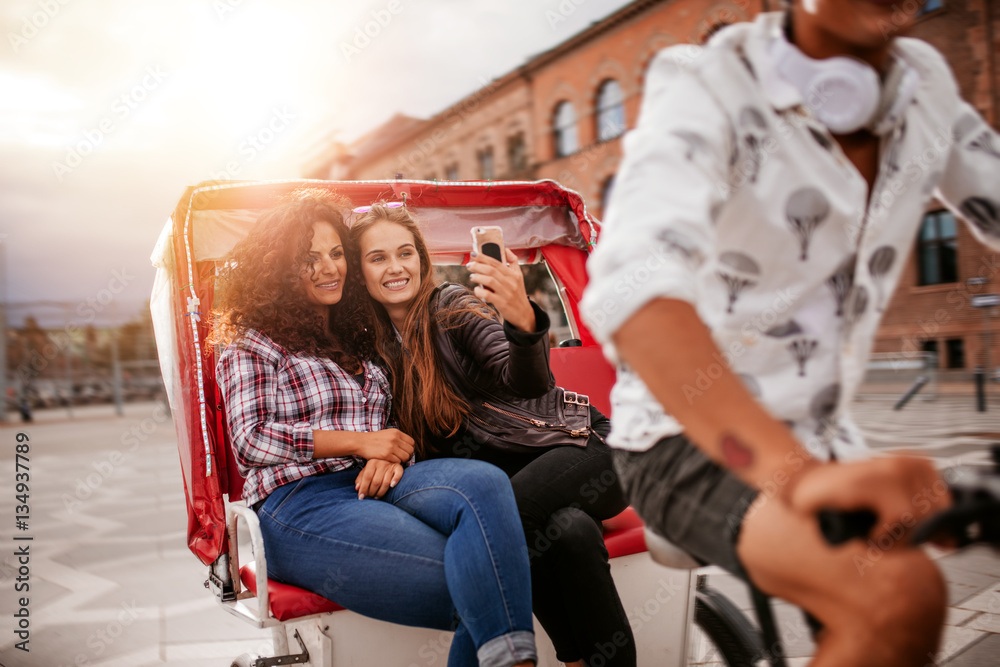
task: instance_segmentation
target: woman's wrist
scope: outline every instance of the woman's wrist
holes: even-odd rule
[[[515,318],[506,318],[515,329],[525,333],[535,333],[537,329],[537,322],[534,309],[530,301],[526,299]]]
[[[361,455],[362,445],[361,437],[364,433],[345,430],[327,430],[313,429],[313,459],[355,456]]]

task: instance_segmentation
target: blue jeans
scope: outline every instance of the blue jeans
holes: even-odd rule
[[[592,407],[591,421],[594,431],[585,447],[564,446],[541,449],[534,453],[508,453],[480,444],[464,433],[439,445],[439,452],[451,456],[471,456],[497,465],[510,477],[528,547],[532,577],[532,595],[535,615],[552,641],[560,662],[582,661],[607,667],[635,667],[637,660],[634,636],[610,571],[609,556],[604,541],[600,522],[621,512],[628,504],[613,468],[612,450],[603,442],[611,428],[609,419]],[[614,650],[609,654],[605,648],[610,645]]]
[[[526,545],[511,487],[506,475],[496,467],[479,461],[443,459],[415,463],[405,471],[400,482],[382,499],[358,500],[354,485],[358,468],[305,478],[277,488],[258,509],[270,577],[312,591],[358,613],[398,624],[455,631],[448,667],[482,666],[505,667],[536,658],[532,620],[529,568]]]

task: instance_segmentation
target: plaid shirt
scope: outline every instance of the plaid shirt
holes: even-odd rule
[[[391,398],[387,376],[381,368],[368,361],[364,362],[364,387],[360,386],[353,376],[329,359],[291,354],[261,333],[251,330],[241,339],[229,345],[219,358],[216,375],[226,406],[228,430],[240,471],[246,478],[242,495],[249,505],[265,498],[279,486],[312,475],[347,469],[365,462],[360,456],[313,459],[313,430],[331,430],[369,432],[387,428]]]

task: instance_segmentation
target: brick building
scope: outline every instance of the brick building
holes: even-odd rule
[[[1000,292],[1000,256],[979,243],[963,223],[957,223],[940,204],[932,204],[879,331],[875,352],[937,352],[940,369],[952,369],[960,379],[977,366],[994,368],[1000,365],[1000,308],[972,308],[973,297]],[[962,94],[995,129],[1000,121],[1000,62],[996,54],[1000,46],[1000,0],[934,0],[929,6],[935,8],[915,28],[912,34],[931,43],[946,56],[957,79]]]
[[[322,150],[305,171],[305,176],[341,180],[404,177],[432,180],[553,179],[581,193],[599,218],[621,156],[621,135],[636,123],[646,67],[657,50],[677,43],[699,43],[718,25],[751,19],[759,12],[779,8],[780,0],[637,0],[483,87],[428,120],[399,115],[349,145],[336,144]],[[998,255],[988,251],[938,206],[932,206],[878,335],[875,352],[937,351],[941,368],[970,369],[977,365],[1000,365],[1000,319],[997,308],[972,308],[972,295],[1000,292]],[[1000,73],[996,53],[1000,44],[1000,0],[929,0],[913,34],[932,43],[946,55],[956,74],[963,94],[995,128],[1000,120]],[[988,360],[984,343],[992,337]]]
[[[615,171],[621,155],[620,136],[637,121],[645,69],[656,52],[672,44],[699,42],[714,26],[752,18],[768,0],[638,0],[493,81],[428,120],[421,120],[399,114],[348,146],[333,145],[304,170],[309,177],[340,179],[393,178],[398,172],[409,178],[448,180],[554,179],[582,194],[596,213],[601,214],[604,191]],[[548,19],[556,23],[561,19],[556,11]]]

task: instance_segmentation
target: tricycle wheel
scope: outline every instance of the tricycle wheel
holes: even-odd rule
[[[765,656],[761,639],[749,621],[730,600],[714,589],[706,587],[696,592],[695,609],[695,621],[721,654],[725,665],[729,667],[754,667],[759,659]]]

